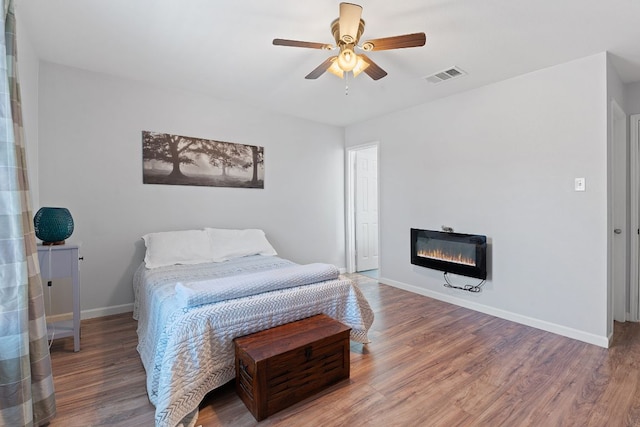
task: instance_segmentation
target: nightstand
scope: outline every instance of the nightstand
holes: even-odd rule
[[[40,245],[37,248],[43,286],[47,286],[48,281],[55,279],[71,278],[72,282],[73,316],[71,320],[66,320],[55,322],[47,323],[48,338],[59,338],[73,336],[74,340],[74,352],[80,351],[80,292],[79,269],[79,245],[75,244],[65,244],[63,245],[54,245],[50,246]]]

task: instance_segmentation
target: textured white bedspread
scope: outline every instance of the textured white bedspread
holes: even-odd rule
[[[179,282],[196,281],[271,270],[296,265],[292,262],[275,257],[251,256],[220,263],[169,266],[150,270],[141,265],[134,275],[134,316],[138,321],[138,351],[147,374],[147,389],[150,400],[156,407],[155,426],[192,425],[195,421],[198,405],[207,393],[233,379],[235,375],[233,338],[321,313],[327,314],[352,328],[351,337],[354,341],[368,342],[367,332],[373,321],[373,312],[359,288],[348,279],[337,279],[193,307],[185,307],[175,295],[175,284]]]

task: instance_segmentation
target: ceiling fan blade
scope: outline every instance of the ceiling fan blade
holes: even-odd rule
[[[357,41],[362,11],[362,7],[358,5],[350,3],[346,3],[340,3],[339,26],[339,39],[348,44],[354,43]]]
[[[368,57],[363,54],[358,55],[366,62],[369,66],[362,71],[374,80],[378,80],[386,76],[388,73],[381,68]]]
[[[415,33],[411,34],[368,40],[362,44],[362,48],[366,51],[376,51],[424,46],[426,42],[426,37],[425,33]]]
[[[335,60],[336,60],[337,56],[333,56],[328,58],[321,64],[305,77],[305,79],[316,79],[326,72]]]
[[[277,38],[273,40],[273,45],[287,46],[294,47],[310,48],[315,49],[323,49],[328,50],[333,49],[333,46],[329,44],[313,42],[300,41]]]

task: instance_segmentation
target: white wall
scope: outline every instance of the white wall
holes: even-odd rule
[[[625,85],[625,95],[626,110],[629,115],[640,114],[640,82],[636,82],[629,84]]]
[[[346,130],[346,146],[352,146],[375,140],[380,142],[380,239],[381,271],[383,282],[600,345],[607,346],[607,61],[605,53],[549,68],[373,120],[350,126]],[[439,230],[442,225],[453,227],[456,232],[486,234],[490,240],[489,278],[481,294],[471,294],[444,288],[442,273],[409,264],[409,231],[410,227]],[[574,177],[586,177],[587,192],[574,192]],[[475,279],[456,277],[454,284],[476,283]]]
[[[607,53],[607,84],[608,98],[609,100],[614,99],[625,112],[627,110],[626,99],[626,88],[619,76],[614,66],[612,61],[609,60],[611,54]]]
[[[143,258],[142,235],[149,232],[205,227],[262,228],[280,255],[298,262],[328,262],[344,268],[344,212],[343,129],[272,114],[194,94],[176,91],[48,63],[40,63],[39,189],[41,206],[65,206],[72,212],[76,227],[70,240],[82,243],[82,309],[87,317],[104,314],[104,307],[127,307],[133,301],[132,274]],[[265,190],[184,186],[142,185],[142,151],[141,134],[143,130],[155,131],[255,145],[265,146]]]

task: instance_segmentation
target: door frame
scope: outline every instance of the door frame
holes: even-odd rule
[[[378,236],[380,236],[379,232],[380,228],[380,181],[379,177],[380,169],[380,164],[379,160],[380,156],[380,147],[377,141],[366,143],[348,147],[347,146],[345,154],[345,187],[346,203],[345,215],[346,247],[346,273],[354,273],[356,270],[356,250],[357,246],[356,241],[355,218],[356,208],[355,186],[356,170],[356,152],[362,150],[374,147],[377,149],[378,164],[377,171],[378,177],[376,190],[378,193],[377,201],[378,205]],[[378,243],[378,252],[380,255],[380,237]]]
[[[630,234],[630,291],[629,295],[630,301],[630,321],[640,321],[640,262],[639,258],[640,254],[640,238],[639,234],[640,226],[640,125],[640,114],[630,115],[630,137],[629,141],[630,151]]]

